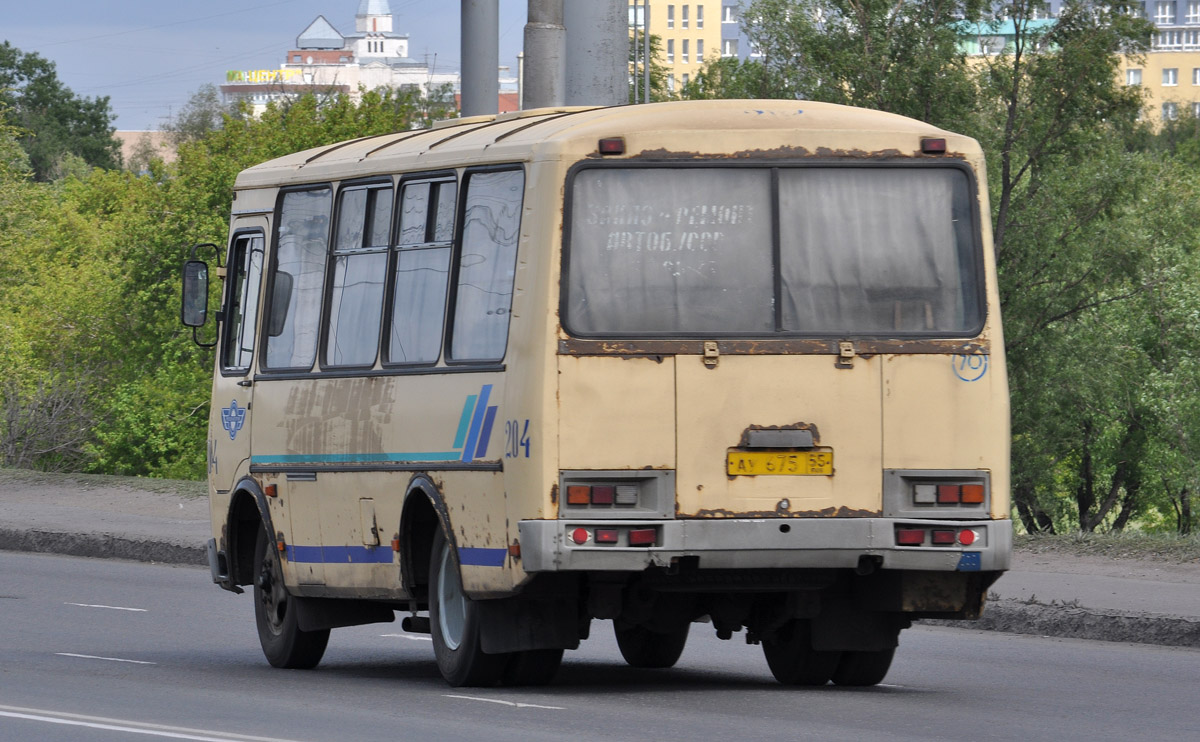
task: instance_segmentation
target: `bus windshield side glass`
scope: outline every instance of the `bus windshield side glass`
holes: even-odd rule
[[[572,186],[564,323],[570,332],[584,337],[702,335],[791,336],[961,336],[977,334],[984,320],[979,235],[972,207],[972,184],[965,171],[952,167],[819,167],[775,168],[585,168],[576,173]]]

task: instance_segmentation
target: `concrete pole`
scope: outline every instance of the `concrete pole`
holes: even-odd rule
[[[522,109],[561,106],[565,103],[566,59],[566,32],[563,19],[563,0],[528,0],[527,23],[524,30],[524,47],[525,59],[522,91]]]
[[[628,102],[629,70],[629,45],[628,0],[564,0],[564,20],[568,53],[566,68],[567,89],[566,101],[567,105],[618,105]]]
[[[465,117],[498,113],[499,77],[499,25],[498,0],[461,0],[461,115]]]

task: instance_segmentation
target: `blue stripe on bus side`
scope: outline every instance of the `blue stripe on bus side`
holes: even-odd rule
[[[483,385],[475,407],[465,445],[461,458],[462,462],[469,462],[473,460],[483,421],[486,412],[492,385]]]
[[[458,552],[460,565],[469,566],[501,567],[504,565],[508,550],[501,548],[491,548],[459,547]]]
[[[487,409],[486,416],[483,423],[483,428],[479,438],[478,446],[474,454],[474,458],[483,458],[486,454],[492,429],[498,408],[495,405]]]
[[[352,463],[391,463],[456,461],[460,459],[460,454],[457,450],[448,452],[409,452],[387,453],[339,454],[254,455],[250,458],[252,464],[297,464]]]
[[[303,546],[287,545],[287,557],[289,561],[297,563],[358,564],[394,564],[394,553],[390,546]]]
[[[472,413],[479,395],[469,395],[466,399],[455,438],[453,446],[456,450],[461,449],[464,445]]]

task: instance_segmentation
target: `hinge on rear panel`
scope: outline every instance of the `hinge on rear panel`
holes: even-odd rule
[[[835,367],[843,369],[848,369],[853,368],[853,360],[856,354],[854,346],[851,341],[839,341],[838,346],[839,351],[835,363]]]
[[[703,364],[710,369],[716,368],[719,362],[720,351],[717,341],[704,341]]]

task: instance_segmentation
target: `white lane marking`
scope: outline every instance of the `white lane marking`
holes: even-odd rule
[[[566,710],[565,707],[561,707],[544,705],[523,703],[509,701],[498,699],[449,694],[443,694],[444,697],[456,699],[478,701],[509,706],[517,708],[534,708],[552,710]]]
[[[432,637],[428,636],[415,635],[400,633],[392,633],[380,635],[381,637],[394,638],[400,638],[415,641],[432,641]]]
[[[81,654],[59,652],[55,655],[67,657],[100,660],[147,665],[155,665],[158,663],[147,661],[143,661],[128,659],[96,656]]]
[[[67,602],[66,605],[78,606],[79,607],[98,608],[115,610],[133,612],[148,612],[147,609],[127,607],[114,606],[95,604],[87,604]]]
[[[134,721],[29,708],[0,705],[0,717],[5,717],[63,725],[78,726],[90,728],[177,739],[194,740],[198,742],[296,742],[278,738],[243,735],[209,730],[204,730],[153,724]]]

